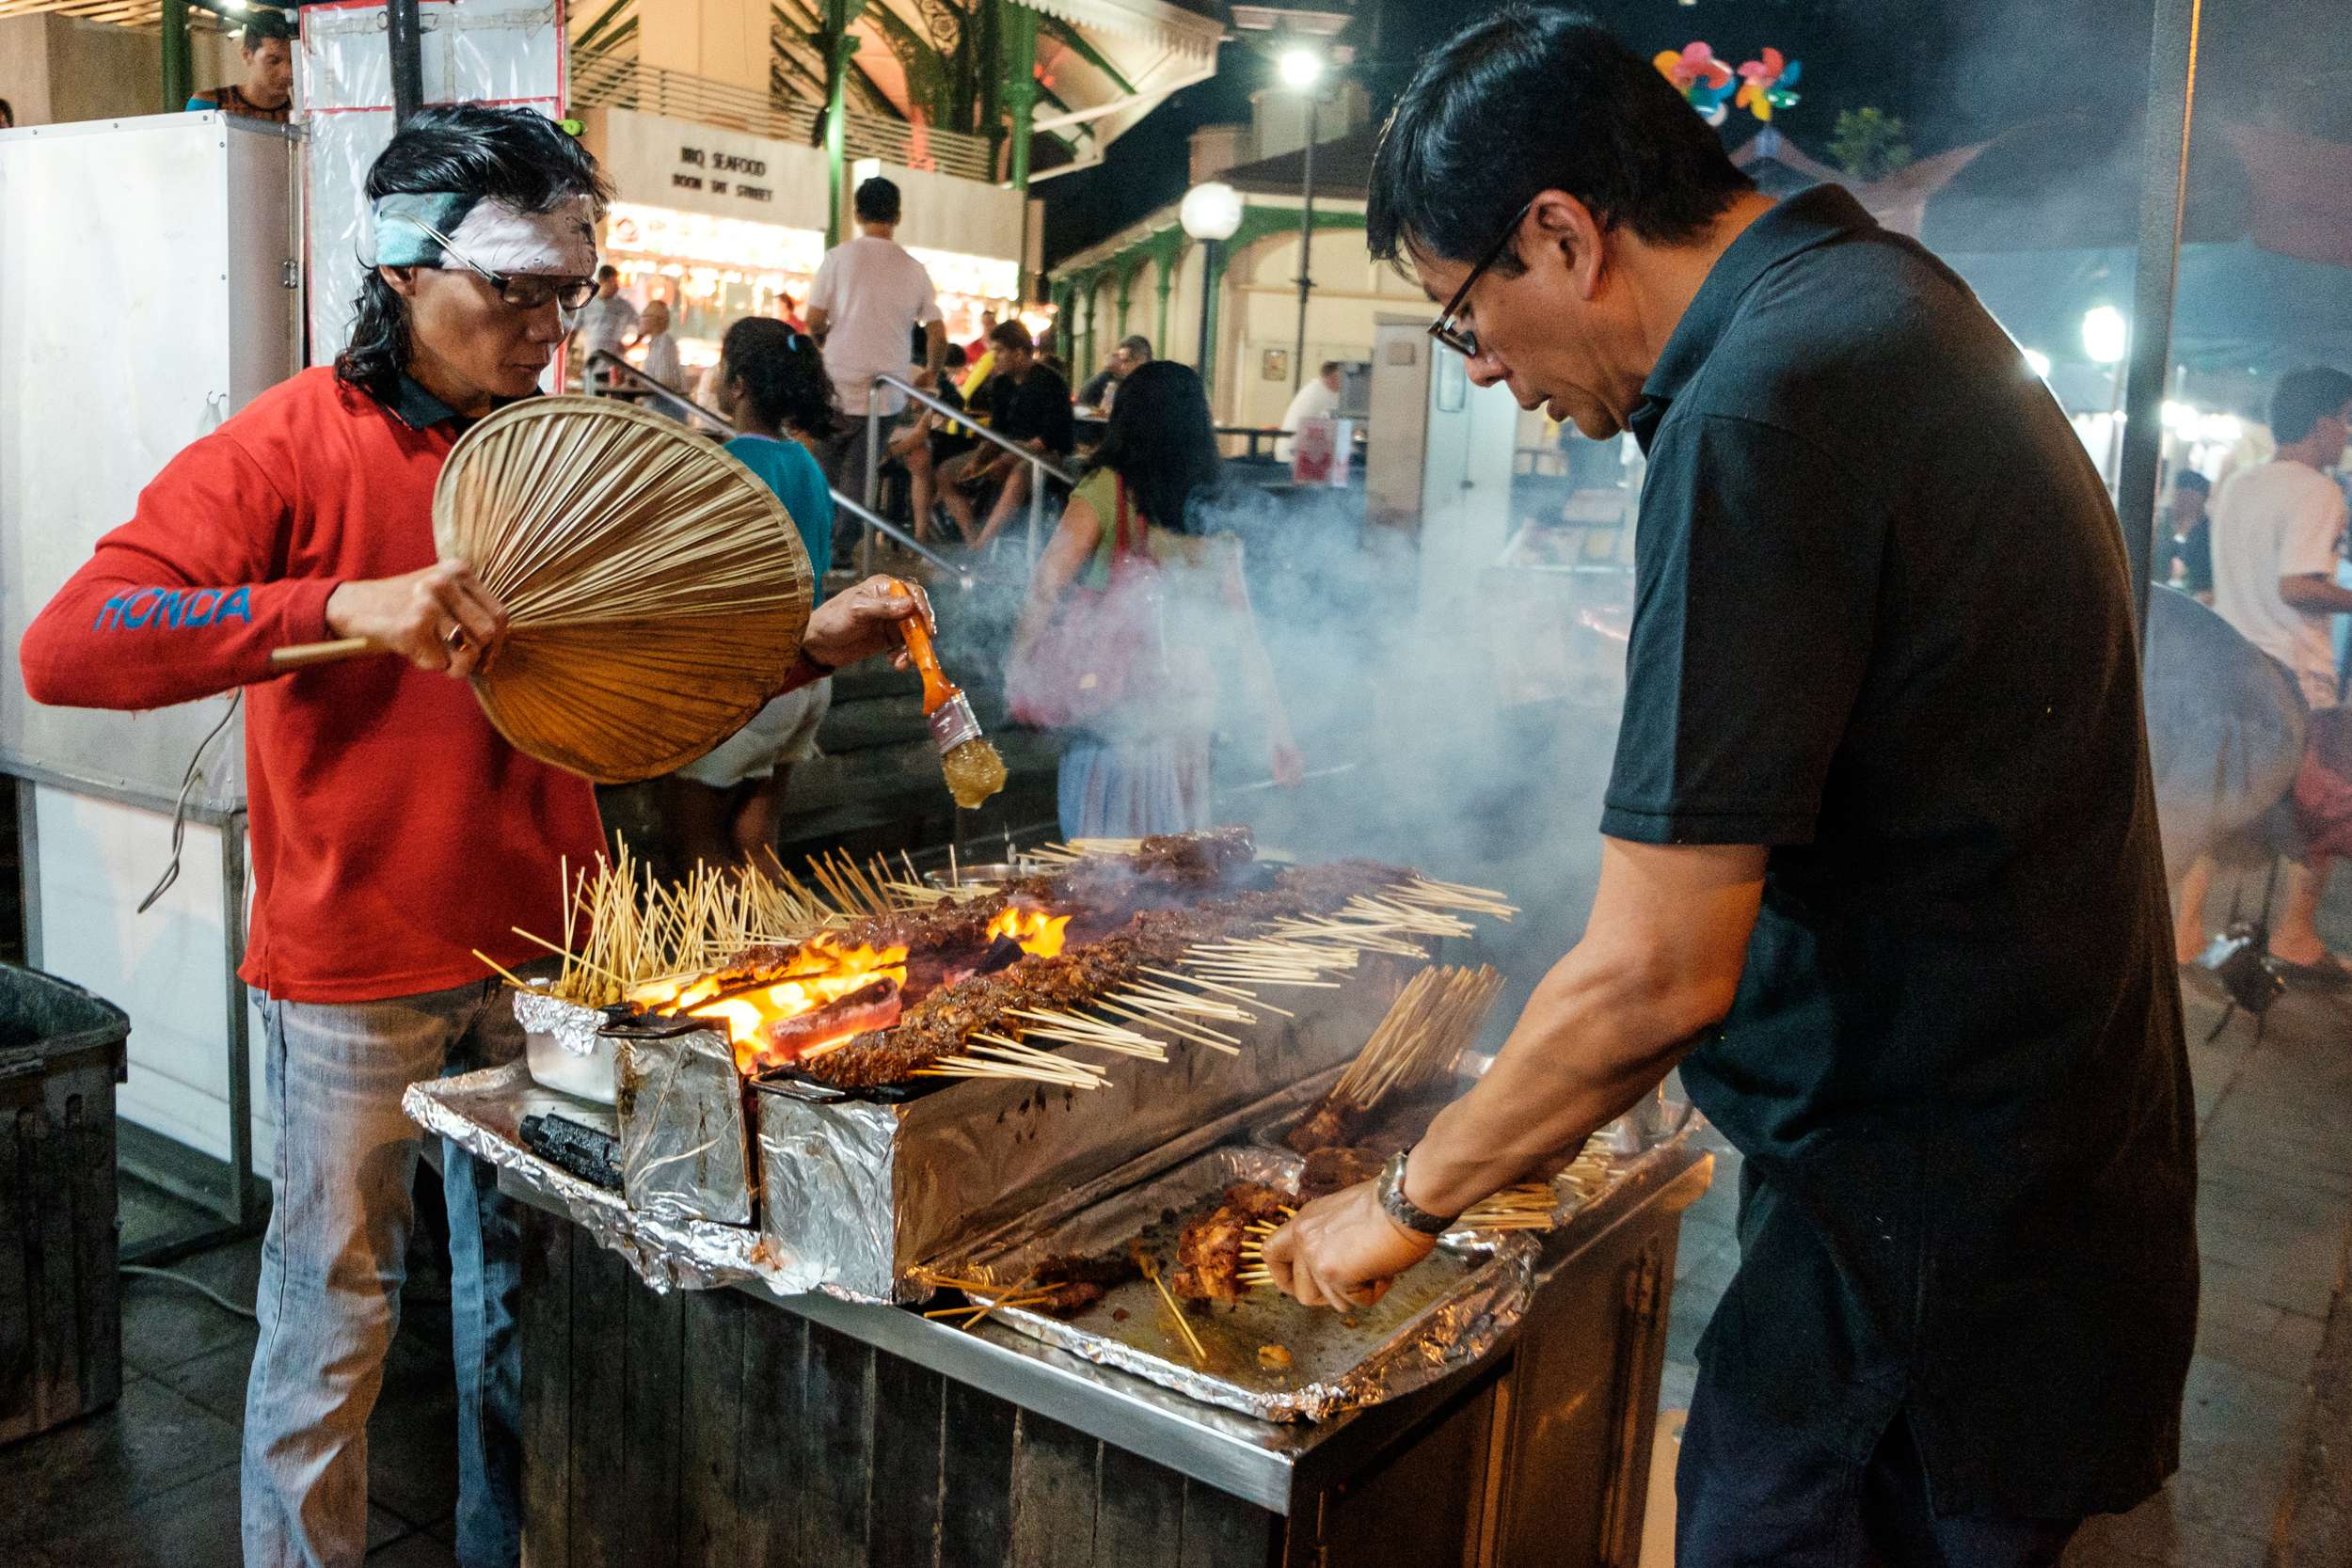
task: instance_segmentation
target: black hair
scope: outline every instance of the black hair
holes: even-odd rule
[[[0,129],[14,128],[14,121],[12,105],[6,98],[0,98]]]
[[[1197,491],[1216,486],[1223,471],[1203,385],[1195,370],[1172,360],[1154,360],[1134,370],[1122,384],[1102,439],[1092,455],[1091,468],[1110,468],[1126,483],[1132,505],[1151,523],[1178,533],[1199,531],[1189,502]]]
[[[990,342],[1005,347],[1033,351],[1035,343],[1025,325],[1016,316],[1001,322],[989,333]]]
[[[723,374],[743,383],[743,392],[758,420],[773,427],[829,436],[834,429],[836,404],[834,387],[814,339],[771,317],[746,316],[728,328],[722,344]]]
[[[2201,472],[2185,467],[2173,480],[2174,490],[2186,489],[2209,496],[2211,487],[2210,482]]]
[[[2274,440],[2280,445],[2296,444],[2310,436],[2320,419],[2339,414],[2352,399],[2352,375],[2331,367],[2308,367],[2287,372],[2274,388],[2269,405],[2269,422]]]
[[[899,219],[901,208],[900,191],[897,184],[883,177],[876,176],[860,182],[854,194],[854,214],[859,221],[871,224],[896,224]]]
[[[1665,78],[1587,15],[1516,5],[1464,29],[1426,58],[1379,135],[1370,185],[1366,237],[1375,259],[1393,261],[1406,255],[1471,261],[1498,241],[1517,210],[1543,190],[1560,190],[1582,202],[1605,230],[1623,226],[1653,245],[1688,243],[1754,182],[1731,163],[1717,135]],[[1496,262],[1505,277],[1523,267],[1514,246]]]
[[[599,218],[611,192],[593,157],[553,121],[531,110],[459,103],[422,107],[391,139],[368,170],[363,191],[370,202],[391,194],[455,192],[481,199],[500,199],[527,212],[547,212],[584,194],[593,199]],[[388,402],[397,395],[398,380],[411,356],[406,303],[372,265],[361,280],[350,342],[335,360],[338,377]],[[451,230],[464,216],[462,211],[451,221]]]
[[[1346,362],[1339,361],[1327,361],[1322,363],[1318,371],[1318,377],[1327,375],[1336,371],[1343,371]]]
[[[292,41],[292,33],[282,10],[266,7],[248,11],[240,37],[240,49],[246,51],[257,50],[264,41],[274,40]]]
[[[970,362],[967,351],[961,344],[952,342],[946,345],[944,363],[946,368],[953,370],[961,370],[966,368]]]
[[[617,267],[610,263],[604,263],[597,268],[596,276],[598,282],[612,278],[617,278],[619,275]]]

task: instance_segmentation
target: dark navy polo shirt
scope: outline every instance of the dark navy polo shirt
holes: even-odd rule
[[[1708,1375],[1862,1463],[1899,1412],[1911,1419],[1937,1511],[2064,1518],[2129,1508],[2177,1466],[2180,1402],[2196,1323],[2193,1117],[2121,531],[2099,478],[2054,399],[1960,279],[1913,241],[1883,231],[1844,190],[1824,185],[1776,205],[1727,247],[1673,334],[1629,422],[1646,452],[1626,709],[1601,830],[1639,843],[1769,845],[1763,902],[1730,1016],[1681,1069],[1690,1094],[1742,1152],[1741,1265],[1699,1349]]]

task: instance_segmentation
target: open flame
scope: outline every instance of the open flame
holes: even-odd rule
[[[723,1027],[733,1047],[739,1070],[746,1071],[812,1053],[853,1037],[866,1025],[850,1022],[835,1037],[809,1039],[789,1058],[764,1050],[758,1032],[763,1024],[804,1015],[883,979],[905,984],[907,946],[844,948],[834,936],[820,934],[802,945],[787,968],[745,983],[724,995],[718,980],[707,976],[652,982],[630,992],[629,999],[643,1006],[711,1020]]]
[[[1026,954],[1041,957],[1054,957],[1061,954],[1071,916],[1048,916],[1041,911],[1008,907],[990,923],[986,934],[992,940],[1005,936],[1012,936]]]

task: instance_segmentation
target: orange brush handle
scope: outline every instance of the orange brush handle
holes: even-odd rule
[[[946,680],[938,659],[929,630],[919,613],[901,622],[902,632],[924,682],[924,711],[927,715],[961,695],[961,689]],[[909,591],[904,584],[893,578],[892,589],[896,594],[908,595]]]

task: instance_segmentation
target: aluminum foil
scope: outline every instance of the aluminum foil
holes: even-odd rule
[[[1527,1236],[1510,1234],[1483,1238],[1480,1244],[1441,1247],[1402,1276],[1377,1305],[1345,1313],[1308,1308],[1264,1287],[1235,1307],[1220,1304],[1184,1318],[1207,1352],[1205,1363],[1193,1355],[1154,1285],[1143,1280],[1121,1285],[1070,1322],[1011,1307],[994,1314],[995,1321],[1089,1361],[1124,1370],[1200,1401],[1272,1421],[1316,1420],[1413,1392],[1484,1355],[1522,1317],[1532,1297],[1538,1245]],[[1139,1235],[1158,1255],[1164,1274],[1172,1270],[1180,1225],[1203,1202],[1237,1181],[1293,1181],[1301,1164],[1295,1156],[1242,1144],[1213,1149],[1156,1180],[1108,1197],[1047,1231],[973,1262],[974,1275],[1013,1285],[1050,1254],[1094,1256],[1119,1251]],[[1276,1344],[1289,1354],[1287,1367],[1267,1367],[1258,1351]]]
[[[637,1212],[618,1195],[572,1176],[521,1147],[518,1127],[523,1116],[553,1112],[585,1121],[612,1114],[605,1108],[535,1086],[522,1063],[411,1085],[404,1098],[403,1111],[421,1126],[502,1170],[557,1204],[602,1246],[620,1255],[642,1280],[656,1291],[710,1289],[758,1278],[781,1295],[799,1288],[781,1283],[756,1231],[699,1220],[670,1220]]]
[[[1370,953],[1339,989],[1271,991],[1295,1018],[1263,1010],[1256,1024],[1228,1028],[1243,1044],[1234,1055],[1182,1040],[1169,1042],[1168,1063],[1113,1056],[1106,1088],[1075,1091],[1016,1080],[968,1080],[903,1103],[815,1098],[766,1087],[756,1096],[762,1228],[788,1277],[855,1299],[923,1300],[930,1293],[919,1272],[987,1237],[1035,1223],[1041,1212],[1116,1170],[1139,1180],[1183,1157],[1135,1168],[1200,1131],[1352,1059],[1422,961]]]
[[[549,1035],[564,1051],[584,1057],[595,1054],[596,1035],[605,1022],[601,1010],[560,999],[535,989],[513,991],[515,1017],[524,1032]]]
[[[749,1227],[755,1214],[742,1085],[728,1038],[711,1028],[664,1023],[649,1027],[616,1026],[604,1032],[617,1041],[616,1084],[624,1190],[628,1205],[649,1219],[664,1222],[697,1220]]]

